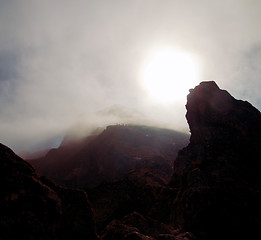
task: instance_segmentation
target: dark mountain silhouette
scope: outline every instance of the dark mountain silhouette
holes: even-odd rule
[[[95,218],[99,233],[111,221],[116,218],[118,219],[135,211],[146,214],[154,202],[162,187],[167,185],[173,173],[173,161],[177,155],[179,149],[183,147],[188,143],[189,137],[188,135],[171,130],[145,126],[129,125],[116,125],[112,126],[108,126],[101,134],[90,136],[82,140],[73,141],[65,140],[58,149],[53,149],[42,159],[29,161],[40,173],[49,177],[59,183],[71,187],[79,187],[83,188],[87,191],[95,211]]]
[[[8,147],[0,144],[0,174],[1,178],[0,182],[1,186],[0,201],[0,239],[91,239],[99,239],[95,231],[93,215],[87,196],[83,191],[71,190],[59,187],[46,178],[38,176],[30,165],[12,152]]]
[[[236,100],[227,91],[219,89],[215,82],[203,82],[188,94],[186,117],[191,131],[190,145],[180,151],[174,165],[174,173],[170,184],[172,197],[165,190],[158,201],[150,215],[165,220],[183,231],[190,231],[196,233],[200,239],[245,239],[260,238],[261,220],[261,177],[260,173],[261,167],[260,155],[261,139],[261,116],[259,111],[246,101]]]
[[[236,100],[226,91],[219,89],[215,82],[203,82],[189,93],[186,115],[191,132],[190,144],[180,151],[174,163],[174,172],[168,187],[162,187],[159,195],[150,210],[142,215],[130,214],[120,220],[113,220],[107,226],[103,234],[103,239],[197,239],[201,240],[234,239],[259,239],[261,226],[261,177],[260,172],[261,168],[260,157],[261,135],[261,115],[259,111],[246,101]],[[150,221],[155,221],[154,230],[146,231]],[[164,229],[160,228],[164,222],[166,224]]]
[[[128,177],[142,180],[152,184],[164,185],[171,179],[173,163],[179,149],[185,146],[188,141],[188,135],[171,130],[152,127],[131,125],[116,125],[112,126],[108,126],[101,134],[90,136],[84,139],[67,143],[62,143],[58,149],[53,149],[44,157],[40,159],[29,161],[41,174],[49,177],[58,183],[71,187],[92,187],[97,186],[104,181],[118,181]]]
[[[65,140],[58,149],[53,149],[43,158],[31,161],[30,162],[40,173],[49,177],[59,183],[71,187],[79,187],[83,188],[87,191],[95,211],[95,218],[99,233],[111,221],[116,218],[119,219],[136,210],[145,215],[154,202],[162,186],[166,186],[172,175],[173,169],[173,161],[177,155],[179,149],[183,147],[188,143],[189,137],[188,135],[171,130],[145,126],[127,125],[116,125],[112,126],[108,126],[101,134],[90,136],[82,140],[72,141]]]
[[[204,240],[233,239],[260,239],[261,219],[261,167],[260,158],[261,136],[261,113],[246,101],[236,100],[227,91],[219,89],[215,82],[203,82],[191,90],[188,96],[186,117],[191,131],[189,144],[185,147],[187,136],[173,131],[143,126],[109,126],[102,133],[75,141],[66,141],[57,149],[53,149],[43,158],[31,161],[41,174],[45,174],[58,182],[71,187],[80,187],[86,191],[95,210],[95,218],[99,234],[103,240],[117,239],[132,240]],[[33,239],[60,239],[60,237],[78,239],[97,239],[90,206],[86,196],[83,192],[61,188],[44,177],[39,177],[30,166],[5,146],[0,145],[1,183],[1,203],[0,234],[12,239],[20,235]]]

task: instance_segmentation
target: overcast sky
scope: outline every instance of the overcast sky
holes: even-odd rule
[[[246,100],[261,110],[261,0],[181,0],[59,0],[0,0],[0,141],[16,151],[35,150],[52,146],[59,141],[68,130],[87,125],[92,126],[125,122],[157,124],[168,127],[187,131],[187,124],[184,116],[186,99],[177,103],[162,104],[151,100],[141,86],[140,74],[145,61],[153,49],[168,46],[188,52],[197,58],[200,66],[199,80],[215,80],[220,87],[227,90],[236,98]],[[83,131],[84,127],[77,131]]]

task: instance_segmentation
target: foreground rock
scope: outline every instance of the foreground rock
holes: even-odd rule
[[[251,237],[260,238],[261,220],[261,196],[260,192],[261,186],[261,161],[260,157],[261,137],[261,116],[259,111],[247,102],[234,99],[227,91],[219,89],[215,82],[203,82],[188,94],[186,117],[191,131],[190,144],[180,152],[174,164],[174,173],[170,185],[174,194],[170,197],[162,196],[166,203],[171,202],[167,207],[171,213],[165,220],[184,231],[192,231],[201,239],[251,239]]]
[[[151,206],[153,205],[160,190],[160,187],[147,185],[141,183],[130,179],[123,179],[125,180],[109,183],[104,183],[94,188],[86,190],[88,194],[90,200],[94,209],[94,216],[96,223],[98,233],[102,232],[102,231],[112,220],[117,219],[121,219],[125,216],[135,211],[145,215],[147,214]]]
[[[132,240],[196,240],[192,233],[184,233],[178,234],[172,227],[165,224],[157,221],[148,217],[146,217],[136,212],[134,212],[124,217],[121,221],[117,220],[113,220],[106,228],[105,232],[102,237],[103,240],[119,239]]]
[[[248,102],[237,100],[226,91],[219,89],[215,82],[203,82],[189,93],[187,104],[187,118],[191,133],[190,144],[180,151],[174,163],[174,173],[168,186],[164,176],[169,174],[168,164],[173,160],[173,146],[165,144],[170,135],[167,131],[160,148],[156,143],[157,136],[149,136],[146,128],[123,126],[109,127],[103,133],[80,146],[73,147],[74,151],[67,148],[50,152],[47,161],[55,160],[56,165],[65,168],[57,168],[63,181],[76,182],[76,186],[87,184],[86,189],[96,210],[96,219],[99,224],[99,229],[103,240],[133,239],[148,240],[208,240],[231,239],[261,239],[261,163],[260,159],[261,137],[261,113]],[[92,218],[92,213],[86,196],[83,192],[67,190],[57,186],[45,178],[37,176],[31,166],[26,163],[5,146],[0,145],[0,174],[1,178],[0,219],[0,239],[15,239],[19,238],[32,239],[97,239]],[[67,156],[65,164],[61,164],[59,156]],[[71,168],[75,170],[72,177],[70,174]],[[71,161],[72,157],[78,161]]]
[[[12,152],[9,148],[0,143],[0,174],[1,178],[0,209],[0,239],[88,239],[95,240],[99,239],[96,234],[93,218],[93,214],[86,194],[80,191],[65,189],[54,184],[46,178],[38,176],[30,165]]]

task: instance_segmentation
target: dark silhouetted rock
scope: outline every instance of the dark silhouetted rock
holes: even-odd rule
[[[116,240],[120,239],[131,240],[154,240],[154,238],[141,234],[137,228],[128,226],[117,220],[113,220],[106,228],[106,230],[102,237],[103,240]]]
[[[173,235],[174,232],[173,229],[165,224],[150,218],[142,215],[137,212],[134,212],[126,216],[122,219],[122,223],[126,224],[126,225],[138,228],[140,233],[144,234],[145,235],[151,236],[157,239],[158,239],[158,236],[164,234]]]
[[[155,201],[160,191],[160,187],[156,186],[146,185],[136,181],[128,179],[123,180],[109,183],[110,182],[105,182],[97,187],[91,189],[87,189],[88,195],[93,207],[95,211],[94,215],[95,217],[98,232],[102,231],[106,225],[114,219],[121,219],[125,216],[135,211],[137,211],[144,215],[146,215]]]
[[[186,106],[187,110],[186,116],[191,132],[190,144],[180,151],[174,165],[174,173],[170,185],[176,192],[172,198],[172,202],[169,206],[170,214],[168,221],[184,231],[190,231],[195,233],[202,239],[241,239],[260,238],[261,220],[261,196],[260,191],[261,187],[261,161],[260,157],[261,137],[261,116],[259,111],[246,101],[236,100],[226,91],[219,89],[215,82],[203,82],[189,93]],[[166,197],[166,202],[171,200]]]
[[[136,212],[134,212],[119,220],[114,220],[107,226],[104,234],[103,235],[103,240],[110,239],[135,239],[168,240],[196,240],[193,234],[188,232],[183,233],[179,233],[170,226],[163,223],[157,221],[148,217],[146,217]]]
[[[52,150],[43,158],[31,162],[42,173],[68,186],[75,187],[81,186],[85,189],[96,211],[95,216],[103,240],[116,240],[120,239],[131,240],[208,240],[231,239],[261,239],[261,161],[260,157],[261,141],[261,113],[246,101],[236,100],[227,91],[219,89],[215,82],[203,82],[192,90],[188,96],[186,117],[191,131],[190,141],[187,147],[180,150],[174,164],[173,174],[171,164],[179,149],[186,143],[186,135],[168,130],[139,126],[109,126],[101,134],[76,142],[68,142],[57,149]],[[29,239],[59,239],[63,238],[80,239],[97,239],[92,218],[92,212],[85,193],[61,188],[44,177],[39,177],[31,166],[18,157],[9,149],[0,145],[1,206],[0,233],[12,239],[19,236]]]
[[[93,218],[93,214],[87,196],[83,191],[71,190],[59,187],[46,178],[38,176],[30,165],[12,152],[8,147],[0,144],[0,183],[1,187],[0,200],[0,239],[88,239],[97,240],[99,239],[96,233]]]
[[[43,159],[29,161],[41,174],[46,175],[55,181],[68,187],[81,187],[85,189],[94,208],[94,216],[99,234],[113,219],[120,219],[129,214],[136,211],[146,215],[153,204],[162,186],[166,186],[172,175],[173,171],[173,162],[180,148],[184,147],[188,142],[189,136],[186,134],[167,129],[146,126],[126,125],[117,125],[113,126],[108,126],[103,132],[85,139],[74,141],[66,141],[57,149],[51,150]]]

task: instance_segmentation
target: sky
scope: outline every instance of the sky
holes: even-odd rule
[[[151,98],[141,84],[141,73],[147,60],[154,50],[169,47],[187,52],[196,59],[198,68],[197,83],[206,80],[215,80],[220,88],[228,90],[235,98],[247,100],[257,108],[261,109],[261,39],[261,0],[181,0],[47,0],[0,0],[0,142],[12,148],[15,152],[34,151],[58,145],[64,135],[73,130],[78,134],[83,135],[94,128],[110,124],[131,123],[156,125],[188,132],[185,116],[186,93],[179,101],[164,103],[158,102]]]

